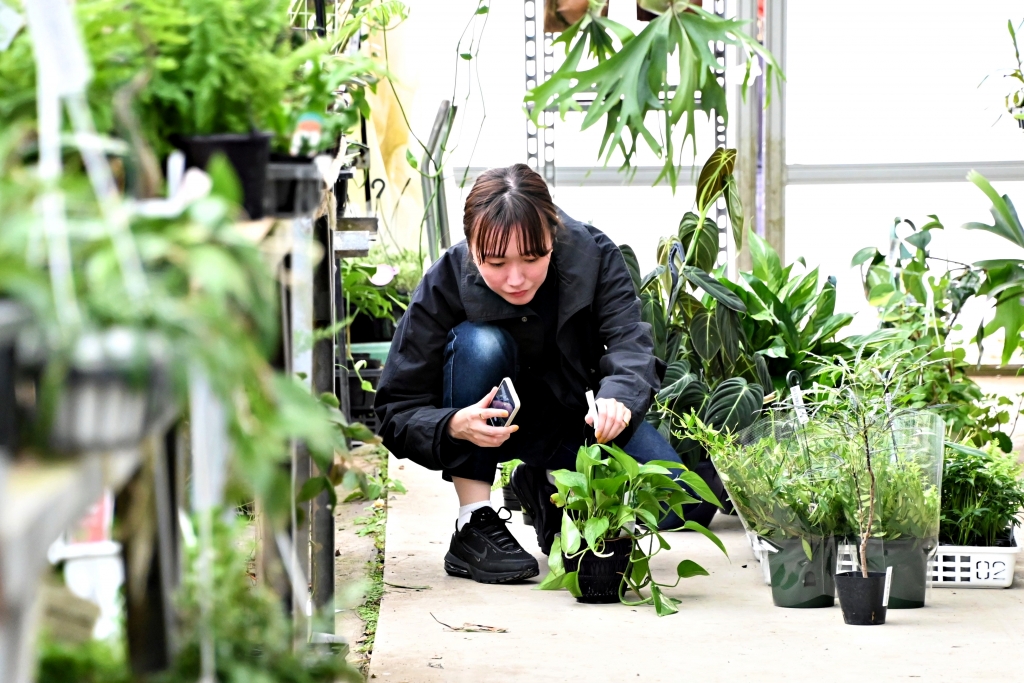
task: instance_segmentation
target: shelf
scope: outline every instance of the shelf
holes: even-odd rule
[[[105,489],[118,489],[125,484],[139,466],[141,459],[139,447],[112,452],[83,454],[64,461],[43,461],[23,459],[13,463],[0,462],[0,605],[14,605],[34,598],[36,584],[46,560],[47,549],[60,534],[84,515],[88,507],[97,501]]]

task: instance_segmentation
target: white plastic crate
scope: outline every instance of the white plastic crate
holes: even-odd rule
[[[1015,537],[1013,547],[939,546],[936,555],[929,563],[930,580],[933,587],[957,588],[1009,588],[1013,582],[1016,560],[1021,548]]]

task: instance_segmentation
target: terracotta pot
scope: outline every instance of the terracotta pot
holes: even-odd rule
[[[560,33],[578,21],[587,13],[589,5],[588,0],[545,0],[544,29],[545,33]],[[608,4],[606,0],[602,10],[602,16],[607,16],[608,10]]]

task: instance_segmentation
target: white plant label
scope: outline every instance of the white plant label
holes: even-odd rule
[[[791,386],[791,391],[793,399],[794,407],[798,420],[802,424],[807,424],[809,421],[809,417],[804,403],[802,391],[799,385]]]
[[[0,52],[6,51],[10,46],[19,31],[24,25],[24,19],[20,14],[10,7],[0,2]]]
[[[883,602],[882,606],[887,607],[890,591],[893,567],[889,565],[886,569],[885,588],[884,586]]]

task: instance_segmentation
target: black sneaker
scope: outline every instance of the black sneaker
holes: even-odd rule
[[[536,532],[538,545],[545,555],[549,554],[555,534],[561,529],[561,510],[549,499],[558,489],[547,480],[545,469],[518,465],[510,477],[510,486],[520,501],[525,517],[529,516]]]
[[[522,580],[537,576],[540,571],[536,559],[524,550],[507,528],[507,519],[502,517],[492,508],[488,506],[473,511],[469,522],[453,534],[449,550],[445,557],[445,570],[449,575],[467,578],[483,583],[504,583]]]

